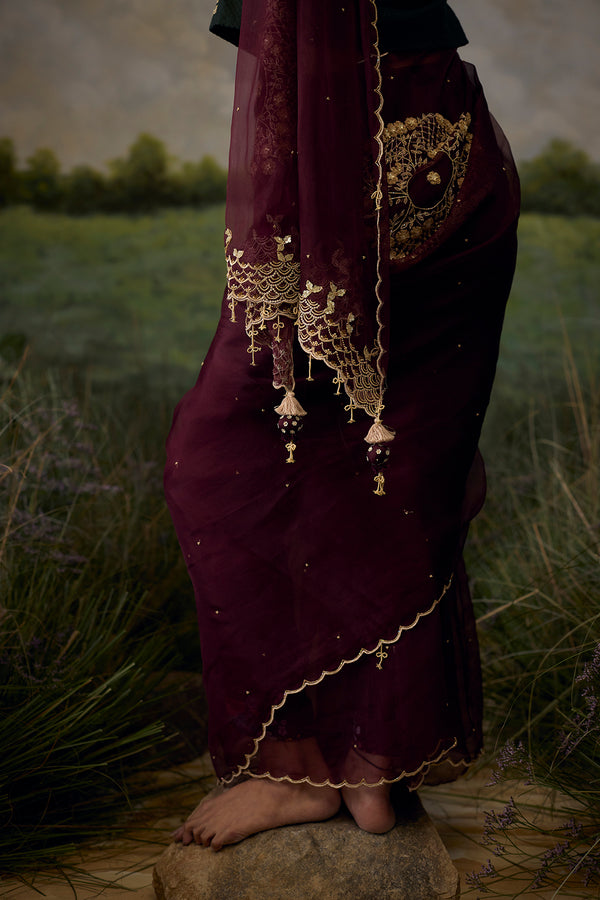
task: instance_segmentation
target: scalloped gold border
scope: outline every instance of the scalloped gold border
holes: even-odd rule
[[[395,644],[405,632],[413,629],[421,619],[433,612],[449,590],[453,582],[453,574],[444,587],[439,597],[435,599],[431,607],[423,612],[417,613],[412,623],[406,626],[401,626],[393,639],[380,639],[373,649],[362,648],[354,658],[342,660],[336,669],[323,671],[316,680],[304,680],[300,687],[285,691],[281,702],[272,706],[269,719],[262,724],[262,732],[258,738],[254,739],[254,746],[251,752],[245,755],[245,762],[236,769],[229,777],[220,779],[221,784],[230,784],[241,775],[246,774],[252,777],[272,777],[267,774],[255,775],[246,771],[252,760],[256,755],[260,744],[266,735],[267,729],[273,722],[276,711],[282,708],[290,695],[300,693],[308,686],[314,686],[320,683],[328,676],[338,674],[344,666],[356,662],[365,655],[375,655],[382,646]],[[428,761],[412,773],[405,773],[391,780],[382,779],[378,784],[388,783],[417,774],[427,765],[431,765],[440,760]],[[360,786],[363,782],[352,785],[348,783],[332,784],[327,781],[318,784],[307,777],[294,783],[306,782],[315,786],[331,786],[335,787],[350,786]],[[452,745],[442,752],[447,754],[457,743],[456,737]],[[281,778],[272,778],[277,781],[294,780],[285,776]]]
[[[423,762],[418,768],[411,772],[405,771],[391,779],[382,778],[376,782],[367,782],[364,778],[359,782],[353,783],[345,781],[338,783],[327,780],[323,782],[315,782],[307,776],[301,779],[294,779],[288,776],[275,777],[269,773],[246,773],[249,777],[259,779],[267,779],[277,782],[285,781],[296,784],[307,783],[315,787],[331,787],[337,789],[345,787],[354,788],[364,786],[373,787],[385,784],[392,784],[405,778],[412,777],[423,772],[423,777],[415,788],[409,788],[409,790],[415,790],[420,787],[427,773],[424,769],[429,770],[432,766],[444,761],[450,762],[455,767],[463,766],[463,762],[456,764],[449,760],[444,760],[444,756],[456,747],[458,741],[455,737],[451,744],[442,750],[437,757]]]
[[[377,267],[377,282],[375,288],[375,293],[378,303],[376,318],[378,326],[377,341],[379,348],[379,355],[377,361],[377,367],[380,377],[380,403],[379,416],[384,408],[383,400],[386,373],[382,368],[382,360],[385,353],[382,340],[383,322],[381,316],[383,305],[383,299],[381,295],[381,289],[383,282],[381,271],[382,245],[381,226],[381,218],[383,191],[385,149],[383,139],[385,125],[382,114],[384,103],[382,89],[381,56],[379,47],[378,12],[375,0],[371,0],[372,17],[372,25],[375,35],[374,49],[376,56],[374,70],[377,76],[377,83],[374,89],[378,98],[378,102],[374,112],[379,124],[378,130],[374,137],[378,146],[378,152],[376,163],[378,174],[378,182],[376,194],[377,229],[378,250]]]

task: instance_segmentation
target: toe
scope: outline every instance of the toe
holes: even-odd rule
[[[185,823],[182,829],[182,843],[186,846],[194,841],[194,829],[189,823]]]
[[[209,846],[214,836],[214,830],[204,825],[194,829],[194,839],[196,843],[205,847]]]
[[[210,842],[210,846],[213,851],[217,852],[221,850],[223,846],[223,841],[222,837],[218,837],[215,835]]]

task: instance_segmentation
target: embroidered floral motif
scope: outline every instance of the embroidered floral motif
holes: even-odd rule
[[[388,181],[390,212],[390,254],[392,260],[400,260],[410,256],[430,238],[434,235],[449,215],[466,175],[472,139],[469,129],[471,121],[470,114],[462,114],[457,122],[453,124],[441,115],[430,113],[419,118],[409,117],[404,122],[398,121],[386,125],[383,135],[388,171]]]
[[[265,346],[272,350],[274,361],[274,385],[293,389],[292,331],[296,326],[300,346],[313,358],[323,360],[337,372],[336,383],[344,386],[354,408],[361,408],[374,417],[379,413],[381,402],[381,377],[374,363],[380,350],[376,339],[371,347],[358,348],[352,341],[358,320],[353,312],[340,313],[335,301],[346,297],[347,289],[331,281],[326,287],[307,280],[301,293],[300,263],[295,258],[293,236],[275,234],[267,238],[254,237],[251,251],[254,262],[248,261],[246,251],[231,247],[232,234],[229,228],[225,233],[227,269],[227,299],[232,321],[236,321],[236,308],[241,304],[244,311],[246,332],[251,341],[248,349],[254,365],[256,355]],[[343,278],[343,267],[338,260],[340,274]]]
[[[308,281],[301,296],[298,318],[298,338],[302,348],[314,358],[324,360],[326,364],[337,371],[335,383],[343,386],[354,406],[362,409],[372,416],[376,416],[381,408],[381,377],[372,360],[378,358],[379,344],[375,339],[372,348],[365,347],[361,352],[354,344],[352,338],[356,320],[355,315],[351,312],[341,316],[335,312],[334,297],[345,296],[345,290],[330,282],[326,303],[323,307],[317,298],[326,288]]]
[[[292,390],[293,384],[291,341],[288,332],[293,327],[298,315],[298,304],[300,292],[300,265],[294,258],[294,252],[286,252],[292,247],[292,235],[276,235],[260,239],[255,234],[252,249],[253,262],[245,260],[246,251],[230,247],[232,236],[231,229],[226,229],[225,236],[227,271],[227,299],[232,321],[236,322],[236,307],[241,303],[245,312],[245,326],[250,342],[248,350],[255,365],[255,355],[264,347],[272,348],[274,363],[274,384]]]

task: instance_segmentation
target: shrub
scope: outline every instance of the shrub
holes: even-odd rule
[[[600,217],[600,165],[592,162],[586,153],[564,140],[553,140],[542,153],[533,159],[522,163],[519,167],[522,187],[523,210],[531,212],[552,213],[570,216],[588,215]]]
[[[63,208],[68,214],[77,215],[90,214],[106,208],[107,202],[107,181],[105,176],[86,165],[81,165],[74,168],[64,179]]]
[[[60,207],[63,195],[60,171],[60,164],[54,152],[48,148],[38,148],[27,160],[26,168],[23,175],[24,193],[25,198],[38,210],[55,210]]]
[[[7,137],[0,139],[0,207],[7,206],[16,202],[20,199],[21,193],[21,185],[19,175],[17,169],[16,154],[13,141]]]

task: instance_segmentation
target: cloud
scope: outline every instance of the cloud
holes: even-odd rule
[[[0,0],[0,119],[3,133],[14,138],[22,158],[42,144],[54,148],[67,168],[83,161],[98,165],[123,153],[140,131],[150,131],[165,141],[171,152],[185,159],[197,159],[210,152],[226,163],[236,51],[207,31],[215,0],[61,0]],[[492,108],[513,143],[517,157],[530,156],[554,135],[568,137],[600,159],[600,135],[596,126],[600,116],[600,6],[593,0],[450,0],[471,40],[462,55],[476,64]]]
[[[123,152],[140,131],[149,130],[165,140],[174,153],[193,160],[208,152],[226,159],[232,101],[235,51],[206,31],[214,3],[205,0],[131,0],[109,4],[96,0],[23,0],[17,5],[8,0],[0,0],[0,115],[5,133],[14,138],[22,156],[29,153],[41,143],[54,147],[67,166],[84,161],[99,164]]]

